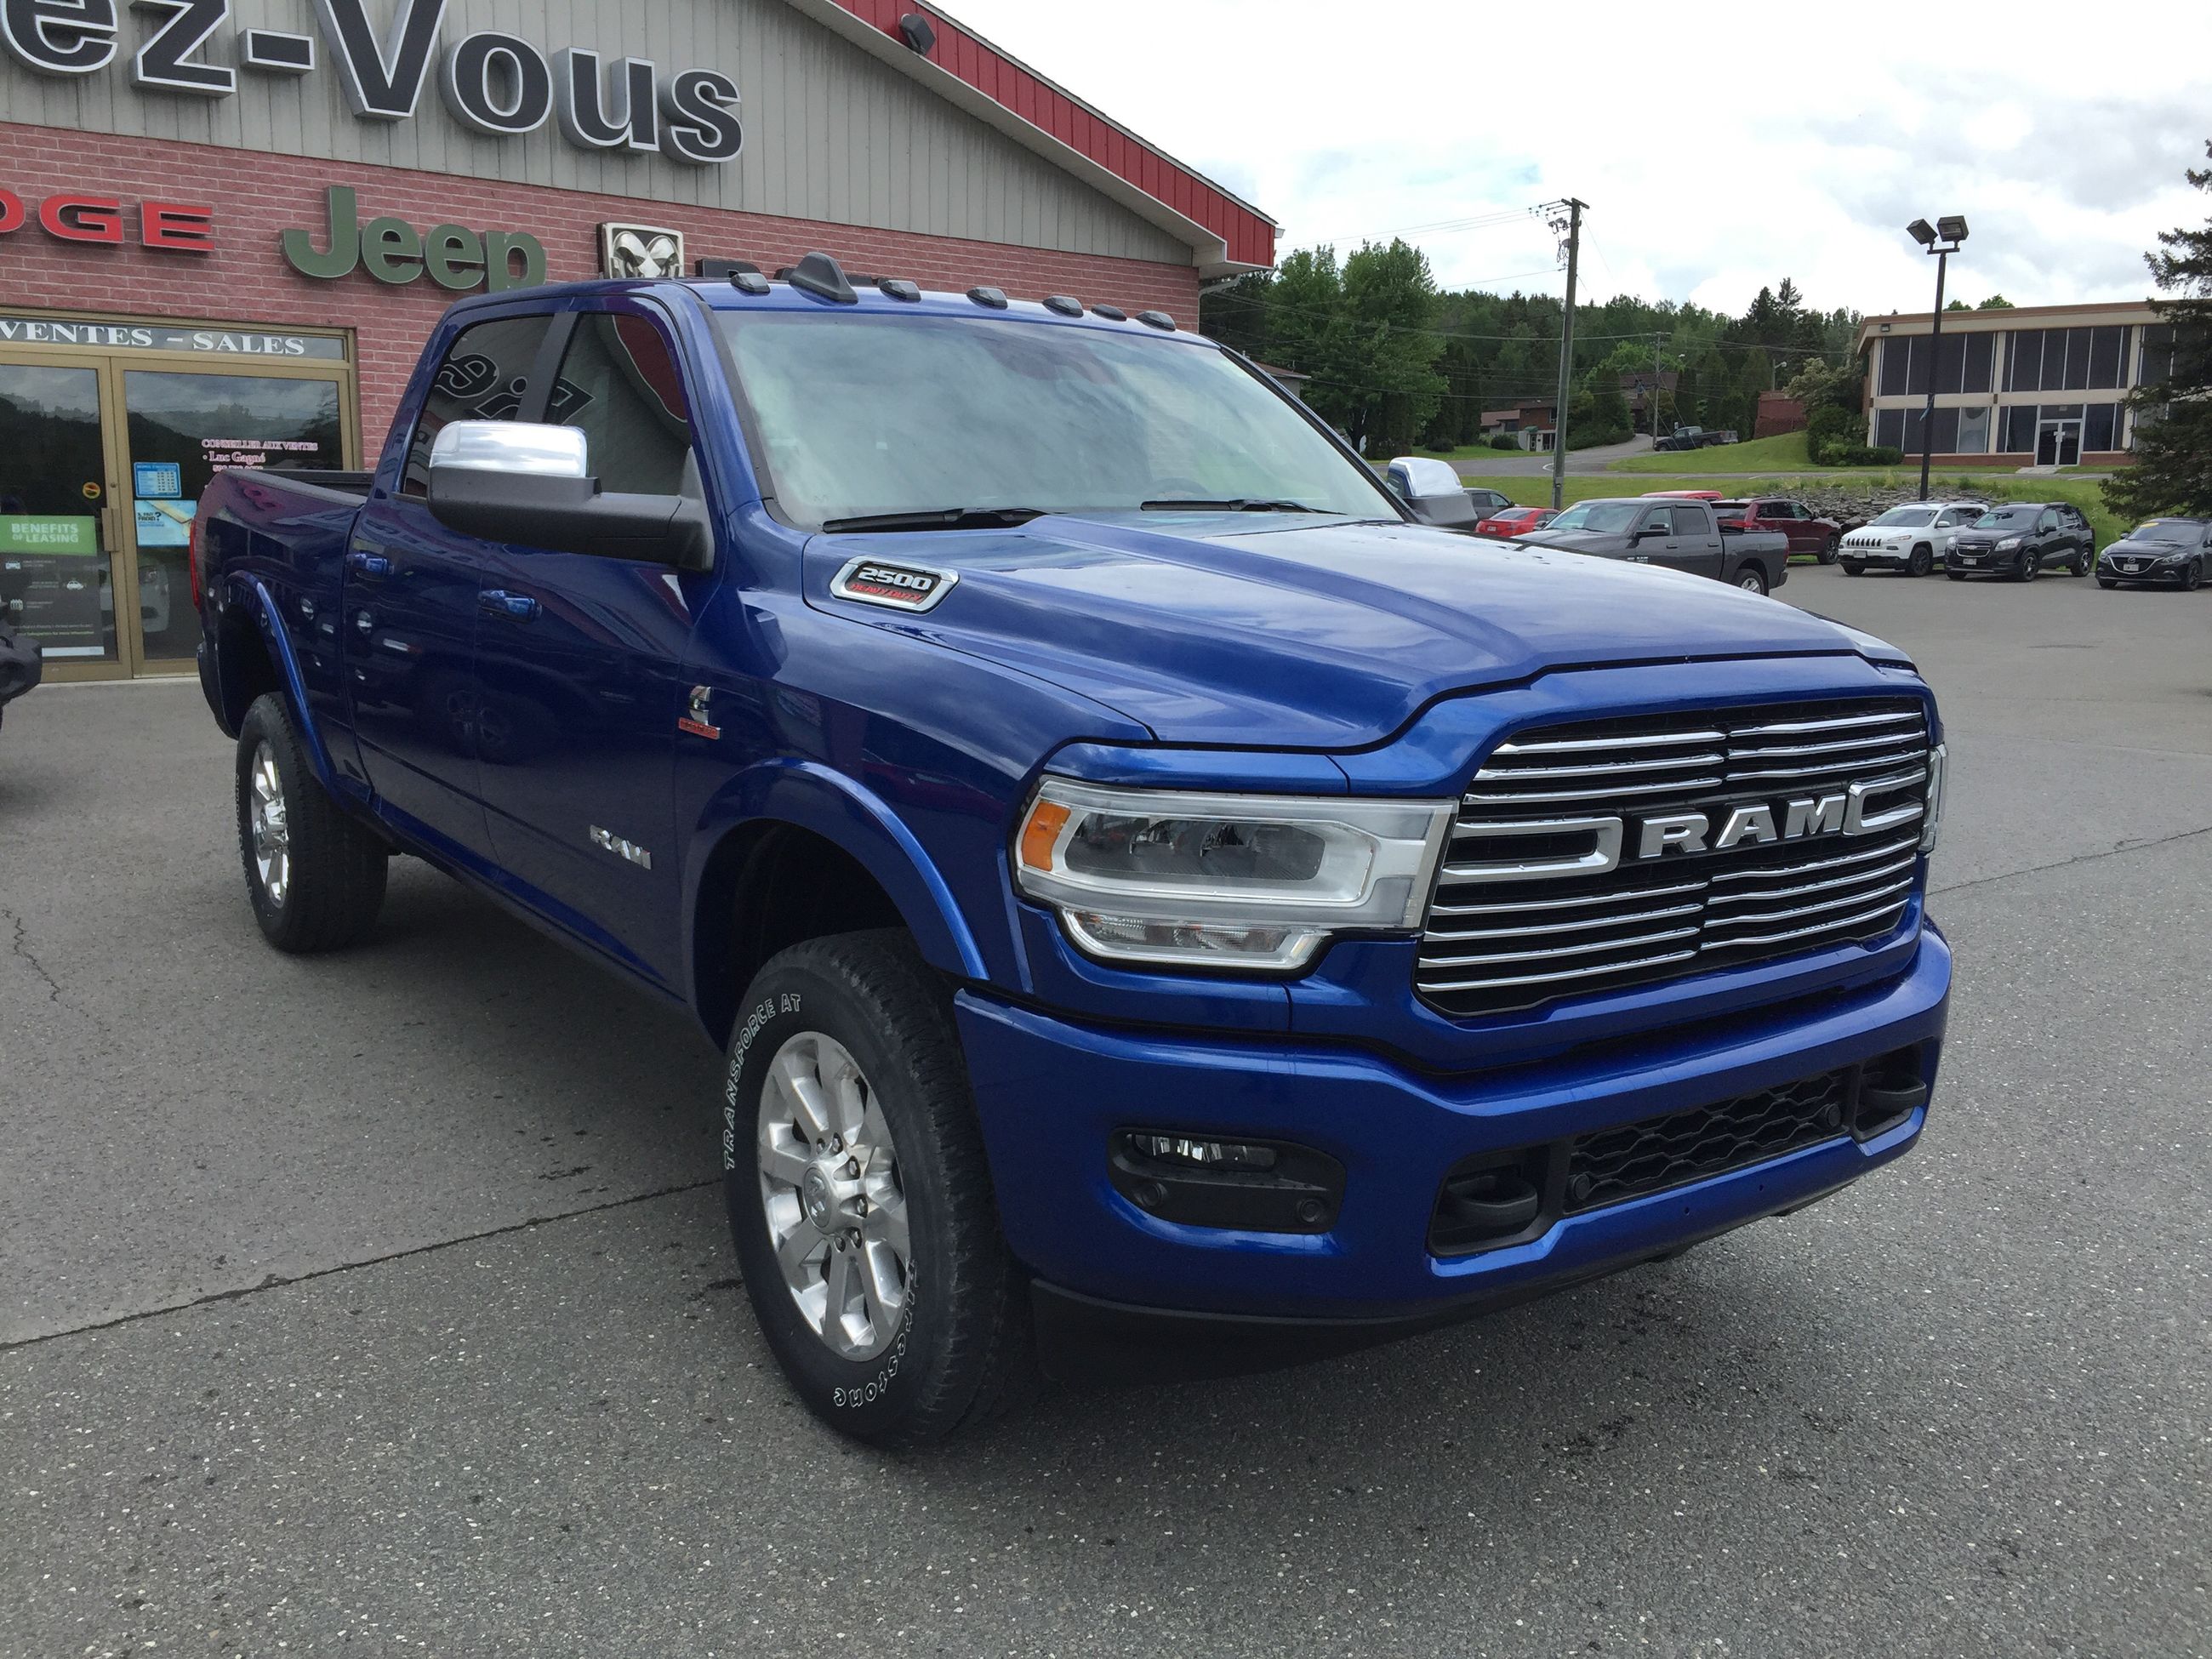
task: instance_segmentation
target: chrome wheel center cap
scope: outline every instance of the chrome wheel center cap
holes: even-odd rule
[[[818,1230],[825,1233],[832,1231],[833,1195],[830,1178],[823,1169],[817,1164],[808,1169],[802,1182],[801,1191],[803,1206],[808,1218]]]

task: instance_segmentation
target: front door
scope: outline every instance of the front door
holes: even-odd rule
[[[678,907],[682,879],[672,816],[675,738],[690,705],[680,676],[705,580],[663,564],[505,544],[489,551],[477,635],[483,792],[492,847],[504,871],[532,890],[521,896],[590,942],[661,984],[679,984]],[[702,496],[683,379],[670,336],[642,307],[572,313],[556,326],[569,328],[544,419],[583,430],[590,470],[605,491]]]
[[[369,781],[384,803],[453,842],[448,852],[482,851],[485,826],[478,790],[478,696],[474,653],[483,571],[500,544],[451,531],[431,516],[428,499],[430,452],[438,430],[453,420],[514,417],[528,395],[532,368],[553,319],[538,313],[490,319],[464,329],[445,352],[410,437],[396,490],[379,484],[361,513],[346,556],[341,633],[356,736]]]
[[[107,484],[112,476],[104,413],[111,401],[101,368],[60,356],[13,352],[0,365],[0,619],[41,645],[47,664],[118,662],[129,640],[115,621],[118,591],[127,610],[129,582],[118,583],[118,528]]]
[[[2079,463],[2082,422],[2077,420],[2042,422],[2039,426],[2036,463],[2042,465],[2074,465]]]

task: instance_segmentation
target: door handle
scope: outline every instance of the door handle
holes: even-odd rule
[[[378,579],[392,574],[394,562],[387,556],[357,549],[349,550],[346,556],[346,563],[349,568],[367,578]]]
[[[495,589],[480,591],[479,608],[488,613],[524,622],[534,619],[539,612],[541,604],[535,597]]]

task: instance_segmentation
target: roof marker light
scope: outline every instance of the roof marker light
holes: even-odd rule
[[[1080,301],[1070,295],[1056,294],[1047,295],[1042,302],[1048,310],[1064,316],[1077,317],[1083,314],[1084,307]]]
[[[917,301],[921,296],[921,291],[917,284],[910,280],[893,277],[884,277],[878,280],[877,286],[886,295],[902,301]]]
[[[1093,304],[1089,309],[1093,315],[1114,321],[1126,320],[1127,313],[1120,307],[1105,304]]]
[[[967,290],[967,297],[980,306],[994,309],[1006,309],[1009,303],[1006,295],[999,288],[986,286],[976,286]]]
[[[1146,310],[1137,313],[1137,320],[1149,326],[1170,331],[1176,331],[1177,325],[1172,316],[1168,313],[1156,310]]]

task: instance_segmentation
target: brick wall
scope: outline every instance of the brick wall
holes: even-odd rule
[[[1131,309],[1159,308],[1194,327],[1199,283],[1194,268],[588,194],[503,182],[0,123],[0,185],[28,202],[66,191],[121,198],[126,208],[124,246],[68,244],[31,222],[0,238],[0,306],[235,323],[348,327],[355,330],[364,455],[374,460],[424,340],[453,295],[424,277],[395,289],[358,271],[334,282],[304,278],[284,260],[278,245],[282,229],[326,222],[325,188],[342,184],[356,191],[361,219],[396,215],[420,229],[447,221],[483,230],[526,231],[545,244],[551,281],[597,276],[597,227],[602,221],[642,222],[683,231],[688,254],[748,258],[769,270],[821,247],[857,270],[910,277],[927,288],[957,289],[988,283],[1021,298],[1060,291]],[[205,254],[154,251],[137,246],[137,203],[152,199],[213,206],[215,251]]]

